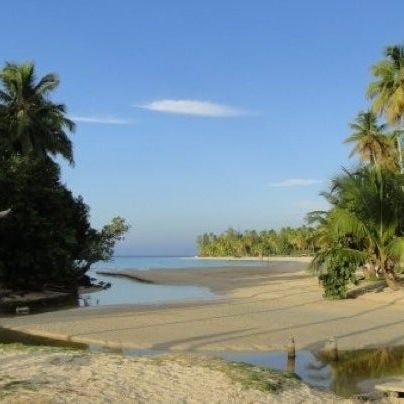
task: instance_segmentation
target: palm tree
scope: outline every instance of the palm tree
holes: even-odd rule
[[[378,166],[368,166],[354,173],[346,171],[344,175],[336,179],[328,199],[334,206],[326,215],[320,215],[324,229],[323,234],[327,236],[329,243],[318,252],[313,262],[314,268],[320,268],[336,255],[347,258],[352,262],[361,263],[371,263],[378,267],[391,288],[396,289],[400,287],[395,277],[394,268],[404,255],[404,238],[402,234],[404,227],[404,193],[399,173],[395,173]]]
[[[373,101],[373,108],[374,112],[385,115],[388,123],[403,128],[404,118],[404,46],[390,46],[385,49],[385,59],[372,66],[371,70],[376,80],[368,85],[368,95]],[[400,170],[403,174],[403,160],[401,148],[402,135],[397,140],[397,147],[399,155]]]
[[[371,165],[380,164],[388,167],[394,165],[394,151],[393,151],[391,138],[385,134],[386,126],[383,124],[379,125],[377,121],[377,116],[371,111],[362,111],[350,125],[353,132],[345,139],[345,143],[354,143],[354,147],[350,154],[350,158],[355,154],[359,155],[362,161],[369,161]]]
[[[67,133],[74,131],[74,123],[66,117],[66,107],[62,104],[56,104],[49,100],[49,93],[58,87],[59,79],[53,74],[47,74],[38,81],[35,77],[35,69],[32,63],[15,64],[7,63],[5,67],[0,73],[0,82],[4,88],[0,89],[0,116],[3,141],[10,152],[22,155],[34,155],[42,158],[52,156],[60,155],[73,164],[73,155],[72,144]]]

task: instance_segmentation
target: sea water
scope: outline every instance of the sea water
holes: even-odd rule
[[[188,257],[172,256],[116,256],[111,261],[105,262],[99,262],[93,265],[91,269],[114,269],[121,270],[126,269],[137,270],[162,269],[173,269],[190,268],[211,267],[236,266],[261,266],[268,263],[268,261],[259,261],[227,260],[201,259],[197,257],[187,256]]]
[[[217,296],[211,292],[208,288],[204,287],[188,285],[184,286],[162,285],[155,284],[141,283],[129,278],[97,274],[97,271],[104,270],[113,271],[131,271],[157,269],[171,270],[179,268],[196,268],[205,267],[210,268],[228,266],[257,266],[268,265],[268,262],[264,263],[259,261],[210,260],[205,260],[192,257],[121,256],[117,256],[108,262],[101,262],[94,265],[88,273],[89,276],[103,282],[111,283],[111,287],[107,289],[95,292],[81,294],[79,300],[80,306],[96,306],[111,305],[134,304],[151,304],[189,300],[196,300],[211,299]]]

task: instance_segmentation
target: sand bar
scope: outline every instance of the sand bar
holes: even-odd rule
[[[167,284],[187,284],[207,286],[219,294],[220,298],[207,301],[172,304],[111,306],[79,308],[19,317],[0,319],[0,326],[39,335],[87,343],[98,343],[115,347],[140,348],[181,351],[254,351],[284,349],[285,341],[294,335],[298,349],[319,349],[330,335],[337,337],[340,349],[351,349],[387,345],[404,345],[404,294],[400,292],[369,293],[354,300],[326,301],[322,298],[322,291],[316,279],[305,273],[306,263],[279,262],[268,267],[231,267],[148,271],[136,272],[136,276],[140,276],[147,280]]]

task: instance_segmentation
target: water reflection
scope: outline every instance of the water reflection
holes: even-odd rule
[[[131,304],[149,304],[190,299],[203,299],[214,298],[215,296],[208,288],[196,286],[178,286],[154,284],[139,282],[130,278],[117,276],[112,277],[100,274],[94,275],[98,283],[102,282],[111,284],[112,285],[108,288],[90,293],[82,293],[79,300],[80,306],[86,307],[89,306],[110,305]]]
[[[404,375],[404,346],[392,347],[346,351],[340,351],[339,361],[328,361],[322,354],[303,350],[297,352],[295,358],[288,358],[286,352],[281,351],[259,352],[193,352],[199,354],[215,356],[228,360],[248,363],[254,365],[296,373],[303,381],[312,386],[330,390],[341,396],[348,397],[358,394],[371,393],[375,384],[381,383],[382,379]],[[155,355],[167,353],[167,351],[148,349],[109,348],[99,345],[88,345],[33,336],[21,332],[13,331],[0,327],[0,343],[21,343],[29,345],[40,345],[78,348],[95,352],[108,352],[130,356],[136,356]]]
[[[365,381],[376,380],[400,375],[404,375],[404,347],[387,347],[376,349],[367,349],[351,351],[344,351],[340,353],[339,361],[331,364],[331,371],[332,371],[330,388],[337,393],[345,397],[353,392],[360,393],[362,384],[366,388],[368,383],[364,383]]]
[[[404,347],[392,347],[346,351],[340,351],[338,361],[329,361],[323,354],[306,351],[298,351],[295,359],[288,358],[286,352],[266,352],[261,353],[239,352],[219,352],[219,356],[227,360],[240,361],[252,364],[296,373],[305,382],[316,387],[330,389],[338,395],[346,397],[371,392],[375,384],[381,383],[381,379],[404,375]]]

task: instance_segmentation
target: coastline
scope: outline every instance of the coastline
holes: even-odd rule
[[[97,344],[116,348],[149,349],[167,351],[258,351],[283,350],[286,342],[291,335],[295,337],[297,349],[320,350],[331,335],[337,338],[340,349],[355,349],[367,347],[404,345],[404,337],[402,333],[402,306],[404,302],[404,294],[397,292],[369,293],[354,300],[330,301],[322,299],[322,290],[315,279],[304,272],[308,264],[281,262],[268,267],[231,267],[182,269],[166,271],[162,270],[139,271],[135,274],[157,283],[194,284],[208,286],[220,294],[219,298],[206,301],[197,301],[152,305],[131,305],[78,308],[19,317],[0,319],[0,326],[17,331],[50,338],[89,344]]]
[[[166,285],[191,286],[197,286],[206,287],[219,296],[231,298],[235,289],[259,286],[264,278],[268,277],[272,279],[281,276],[284,281],[289,278],[291,280],[296,279],[297,276],[308,276],[306,272],[307,265],[305,261],[299,261],[283,260],[279,262],[268,261],[268,265],[258,266],[235,266],[197,267],[192,267],[173,269],[168,270],[159,268],[151,268],[147,270],[132,270],[130,269],[117,271],[99,270],[95,273],[113,277],[118,276],[125,277],[143,283]]]
[[[262,262],[296,262],[309,263],[313,260],[313,256],[270,256],[254,257],[246,256],[242,257],[224,256],[217,257],[211,256],[194,256],[199,260],[207,260],[230,261],[246,261],[257,262],[255,261]]]

